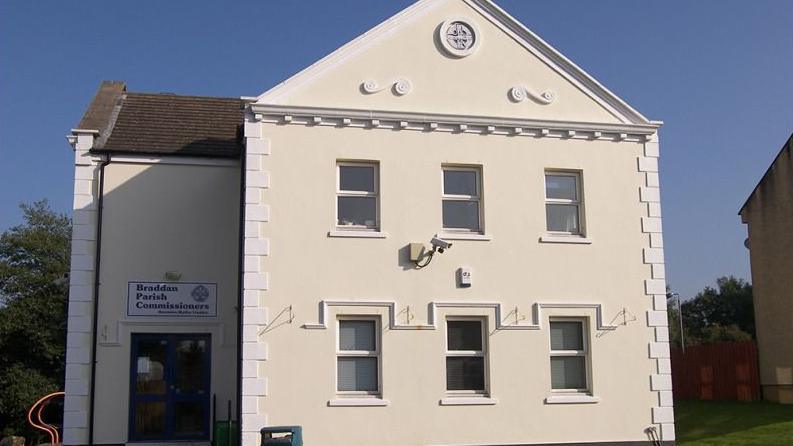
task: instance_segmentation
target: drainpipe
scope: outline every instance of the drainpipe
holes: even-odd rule
[[[101,246],[102,240],[103,203],[104,189],[105,167],[111,163],[111,156],[108,152],[105,159],[99,166],[99,183],[98,187],[96,245],[95,252],[93,293],[94,298],[91,355],[91,369],[90,373],[91,385],[89,396],[89,414],[88,437],[88,446],[94,446],[94,425],[96,378],[98,318],[99,298]]]
[[[243,324],[244,266],[245,206],[246,161],[245,147],[243,147],[240,156],[240,193],[239,216],[238,253],[238,285],[237,308],[237,393],[236,391],[237,403],[236,411],[237,419],[237,424],[238,444],[242,444],[242,395],[243,339]]]

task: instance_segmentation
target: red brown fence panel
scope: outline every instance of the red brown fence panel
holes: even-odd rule
[[[757,348],[754,341],[707,344],[686,347],[684,352],[679,348],[671,348],[671,357],[673,384],[673,391],[675,399],[752,401],[760,399],[760,392],[757,353]]]

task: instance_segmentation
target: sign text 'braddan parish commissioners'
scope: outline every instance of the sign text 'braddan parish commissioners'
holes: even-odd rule
[[[128,297],[127,316],[166,317],[217,317],[217,284],[211,283],[192,283],[128,282]]]

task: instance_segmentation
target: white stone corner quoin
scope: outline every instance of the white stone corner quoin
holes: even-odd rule
[[[268,360],[268,344],[261,340],[259,335],[269,321],[268,307],[260,305],[263,295],[269,287],[269,275],[265,269],[266,261],[270,254],[270,239],[264,235],[265,228],[271,217],[270,207],[265,198],[265,193],[271,186],[271,177],[267,167],[267,159],[270,154],[270,140],[264,137],[263,123],[252,113],[246,113],[244,127],[245,148],[244,195],[245,200],[243,246],[244,265],[243,274],[242,343],[242,382],[240,391],[242,395],[241,414],[242,446],[255,446],[259,444],[259,430],[268,424],[268,416],[261,409],[268,392],[268,378],[262,375],[260,364]]]
[[[92,340],[92,316],[95,299],[93,290],[97,228],[98,176],[102,159],[89,153],[99,132],[91,130],[74,129],[67,138],[74,148],[74,184],[73,221],[68,312],[68,326],[65,377],[65,389],[66,395],[64,403],[63,444],[88,444],[88,438],[90,409],[89,404]]]
[[[647,236],[647,246],[643,251],[643,261],[648,266],[649,274],[644,284],[645,295],[652,300],[652,309],[647,312],[646,319],[647,327],[651,331],[652,341],[648,346],[648,356],[655,361],[655,369],[650,378],[650,388],[657,396],[657,404],[651,411],[652,423],[659,427],[662,441],[674,441],[675,436],[669,337],[666,298],[665,262],[663,245],[660,186],[658,168],[658,160],[660,155],[658,138],[656,133],[644,142],[643,152],[637,159],[638,171],[643,173],[644,184],[639,186],[638,198],[645,208],[646,213],[639,222],[641,230]]]

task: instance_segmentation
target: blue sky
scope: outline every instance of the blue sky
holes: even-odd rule
[[[576,1],[566,0],[502,0],[497,3],[649,118],[666,121],[662,131],[661,177],[668,281],[671,287],[688,298],[723,274],[749,278],[748,253],[742,243],[747,234],[736,213],[793,129],[793,26],[793,2],[786,0],[686,0],[647,2],[621,0]],[[68,213],[71,207],[72,153],[63,136],[76,124],[102,79],[125,80],[132,91],[225,96],[257,95],[412,3],[408,0],[196,1],[138,1],[134,2],[2,0],[0,8],[0,231],[21,221],[17,204],[47,197],[56,209]]]

